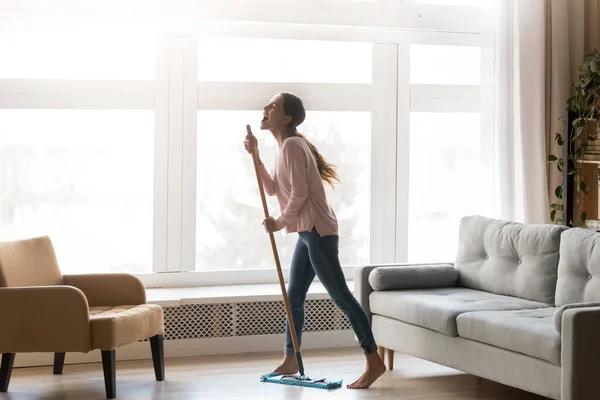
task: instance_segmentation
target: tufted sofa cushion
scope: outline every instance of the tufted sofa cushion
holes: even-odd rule
[[[455,265],[459,273],[459,285],[470,288],[552,304],[555,296],[561,234],[568,227],[553,225],[533,225],[492,219],[480,216],[468,216],[461,220],[459,231],[459,247]]]
[[[559,263],[556,293],[556,305],[560,307],[567,304],[596,302],[600,302],[600,234],[587,229],[573,228],[563,233],[560,246],[561,258]]]

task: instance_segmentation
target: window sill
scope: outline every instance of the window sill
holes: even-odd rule
[[[242,302],[277,301],[282,299],[280,284],[267,284],[234,285],[218,286],[190,287],[164,288],[155,288],[147,289],[147,303],[156,304],[167,307],[179,306],[187,304],[237,303]],[[329,296],[322,284],[316,281],[311,285],[306,299],[327,299]],[[354,292],[354,281],[346,281],[351,292]]]
[[[274,284],[279,291],[277,272],[274,267],[269,269],[257,269],[202,271],[185,271],[159,272],[140,274],[135,274],[140,278],[147,289],[162,288],[186,288],[207,287],[250,286],[268,284]],[[342,266],[346,281],[350,281],[354,279],[354,272],[355,266]],[[283,268],[282,271],[284,277],[284,281],[288,283],[290,270],[289,268]],[[319,282],[316,276],[314,283]]]

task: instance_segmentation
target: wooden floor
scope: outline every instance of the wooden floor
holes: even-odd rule
[[[389,371],[368,390],[347,390],[345,384],[350,383],[362,373],[364,366],[364,359],[359,349],[341,349],[322,352],[306,350],[303,354],[307,374],[312,377],[326,377],[330,380],[344,380],[344,388],[331,391],[263,383],[259,382],[260,374],[269,372],[280,359],[280,354],[275,353],[263,354],[166,359],[166,381],[155,382],[151,360],[122,362],[117,363],[117,398],[130,400],[145,399],[210,399],[221,400],[246,398],[251,400],[352,399],[454,400],[545,400],[545,398],[511,388],[405,355],[397,354],[393,371]],[[66,399],[105,399],[101,363],[81,365],[65,365],[63,376],[52,376],[52,367],[15,368],[10,384],[9,392],[0,394],[0,400]]]

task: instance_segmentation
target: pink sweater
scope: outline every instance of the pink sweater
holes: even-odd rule
[[[281,146],[276,158],[276,163],[272,176],[263,165],[259,170],[261,174],[265,191],[270,196],[276,195],[281,209],[281,214],[276,220],[279,227],[285,228],[286,232],[295,232],[310,231],[314,227],[321,236],[338,235],[337,217],[327,201],[324,185],[319,174],[316,162],[308,145],[304,139],[295,135],[286,139]]]

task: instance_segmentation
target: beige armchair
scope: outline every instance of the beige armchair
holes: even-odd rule
[[[163,342],[164,324],[162,307],[146,303],[145,287],[137,277],[127,274],[62,275],[59,268],[51,241],[47,236],[30,239],[10,242],[0,242],[0,351],[2,358],[0,369],[0,392],[7,392],[16,352],[54,352],[54,374],[62,374],[66,352],[87,352],[97,349],[101,350],[107,398],[116,398],[115,348],[149,338],[153,360],[156,380],[164,381],[164,363]]]

